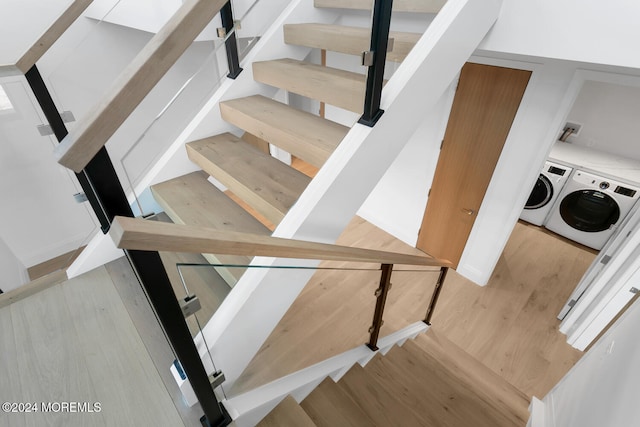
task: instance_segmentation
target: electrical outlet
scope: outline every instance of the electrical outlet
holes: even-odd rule
[[[576,130],[570,134],[572,135],[570,136],[578,136],[580,133],[582,126],[583,125],[573,122],[567,122],[564,127],[563,129],[572,128]]]

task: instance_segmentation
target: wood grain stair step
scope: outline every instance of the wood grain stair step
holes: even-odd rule
[[[302,407],[297,403],[293,397],[287,396],[284,400],[277,405],[261,422],[256,425],[259,427],[316,427],[316,425]]]
[[[317,167],[321,167],[347,133],[349,128],[306,112],[301,111],[259,95],[225,101],[220,103],[220,108],[223,119],[232,124],[268,142]]]
[[[393,388],[388,384],[377,381],[375,377],[359,365],[354,365],[338,384],[360,407],[374,421],[373,425],[380,427],[392,426],[415,427],[422,427],[429,424],[415,414],[398,396]],[[367,366],[383,358],[378,354]]]
[[[425,13],[438,13],[442,7],[446,2],[446,0],[395,0],[393,4],[393,11],[402,12]],[[314,0],[314,6],[317,8],[337,8],[348,9],[371,10],[373,2],[373,0]]]
[[[301,24],[284,24],[284,43],[321,49],[353,55],[359,55],[370,48],[370,29],[357,27],[312,23],[305,23]],[[421,34],[404,32],[392,31],[389,37],[394,39],[392,51],[387,53],[387,60],[401,63],[422,35]]]
[[[261,152],[239,138],[229,133],[225,133],[186,144],[188,156],[195,163],[272,222],[279,223],[304,190],[310,181],[308,177],[273,157]]]
[[[484,405],[485,411],[501,415],[505,421],[505,425],[525,425],[529,417],[528,407],[530,402],[529,397],[492,370],[470,355],[432,327],[428,332],[405,344],[402,349],[415,355],[420,354],[422,361],[426,361],[431,366],[437,366],[439,369],[453,374],[453,379],[469,390],[473,391],[480,403]]]
[[[460,380],[455,373],[448,370],[435,361],[425,356],[421,351],[413,352],[407,350],[412,344],[408,342],[401,348],[394,348],[386,356],[367,365],[365,370],[372,376],[379,385],[402,400],[425,425],[438,425],[456,427],[465,427],[471,425],[478,427],[509,427],[526,423],[515,424],[485,401],[476,392],[477,384],[472,386]]]
[[[253,74],[256,81],[270,85],[310,98],[357,113],[362,113],[364,100],[366,76],[365,75],[314,64],[307,62],[286,58],[276,60],[257,62],[253,62]]]
[[[266,235],[270,235],[270,231],[258,221],[209,182],[207,174],[202,171],[198,171],[151,186],[151,190],[154,197],[174,223],[181,224],[206,226],[220,230],[233,231],[241,231]],[[249,257],[218,254],[203,254],[209,263],[246,265],[250,261]],[[219,267],[215,269],[232,287],[245,269]]]
[[[343,389],[330,379],[326,379],[308,396],[302,401],[300,405],[311,418],[318,427],[333,427],[337,426],[346,427],[370,427],[375,423],[350,396]]]

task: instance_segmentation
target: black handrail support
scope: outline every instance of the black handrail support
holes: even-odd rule
[[[433,315],[435,307],[439,298],[442,289],[449,269],[448,267],[441,267],[439,276],[434,289],[426,314],[424,321],[427,325],[431,326],[431,319]]]
[[[225,409],[218,401],[186,322],[181,308],[158,252],[125,250],[126,255],[137,276],[142,287],[185,373],[204,412],[201,422],[203,426],[225,427],[233,421]],[[104,146],[82,172],[77,175],[84,191],[101,224],[103,233],[107,233],[115,216],[135,217],[105,147]],[[25,76],[59,142],[69,133],[37,68],[33,66]]]
[[[370,339],[367,345],[372,351],[378,351],[377,343],[380,331],[383,324],[383,319],[384,309],[388,293],[392,285],[390,280],[393,268],[393,264],[381,264],[381,271],[380,286],[375,290],[376,301],[376,305],[373,318],[373,323],[369,330],[370,335]]]
[[[229,72],[227,78],[236,79],[243,70],[239,64],[239,58],[236,32],[234,29],[235,24],[233,14],[231,0],[230,0],[221,8],[220,13],[221,19],[224,30],[224,35],[226,38],[225,43]]]
[[[373,55],[373,63],[368,67],[364,105],[364,112],[358,122],[372,128],[385,111],[380,109],[381,94],[383,85],[389,34],[392,11],[393,0],[375,0],[373,10],[370,51]]]

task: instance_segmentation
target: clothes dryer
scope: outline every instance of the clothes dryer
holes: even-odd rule
[[[548,229],[577,242],[597,250],[601,249],[612,235],[615,229],[624,219],[638,200],[640,188],[580,170],[576,170],[566,184],[545,225]]]
[[[531,192],[520,217],[523,220],[539,226],[543,225],[562,189],[566,183],[573,169],[567,166],[552,162],[546,161],[544,166]]]

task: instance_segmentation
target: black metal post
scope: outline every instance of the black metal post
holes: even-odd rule
[[[239,56],[238,51],[236,31],[232,31],[234,32],[228,36],[225,42],[229,71],[227,77],[234,79],[243,71],[239,64]],[[234,19],[232,9],[231,0],[229,0],[220,10],[222,25],[225,31],[225,36],[231,32],[234,27]]]
[[[204,426],[224,427],[230,424],[232,420],[222,405],[218,402],[196,347],[192,338],[183,314],[159,255],[158,252],[125,250],[128,258],[138,277],[153,308],[157,315],[183,369],[205,413],[206,420],[202,420]]]
[[[371,39],[370,50],[373,54],[373,64],[368,67],[364,108],[364,112],[358,123],[373,127],[385,111],[380,109],[380,104],[384,75],[392,10],[393,0],[375,0],[373,11]]]
[[[430,326],[433,313],[441,292],[449,267],[441,267],[439,276],[434,289],[431,300],[428,306],[424,322],[425,323]]]
[[[58,142],[61,142],[68,133],[68,131],[60,114],[56,106],[36,65],[34,65],[25,75],[26,78]],[[99,221],[103,232],[108,231],[110,224],[94,192],[84,171],[80,173],[75,174],[87,198]]]
[[[151,304],[202,407],[205,415],[201,420],[204,426],[224,427],[231,423],[231,417],[217,400],[212,386],[190,332],[158,252],[136,251],[125,251]],[[92,205],[102,224],[105,234],[116,215],[133,217],[133,213],[104,146],[83,171],[82,175],[86,180],[87,186],[85,193],[95,198],[97,208]],[[57,138],[60,142],[68,133],[48,91],[35,65],[27,74],[27,78]]]
[[[367,345],[371,350],[376,351],[378,350],[377,343],[380,331],[383,324],[383,315],[388,293],[391,287],[391,282],[390,282],[393,266],[392,264],[381,264],[381,275],[379,288],[376,290],[375,295],[377,299],[373,319],[373,323],[369,330],[370,335],[370,339]]]

